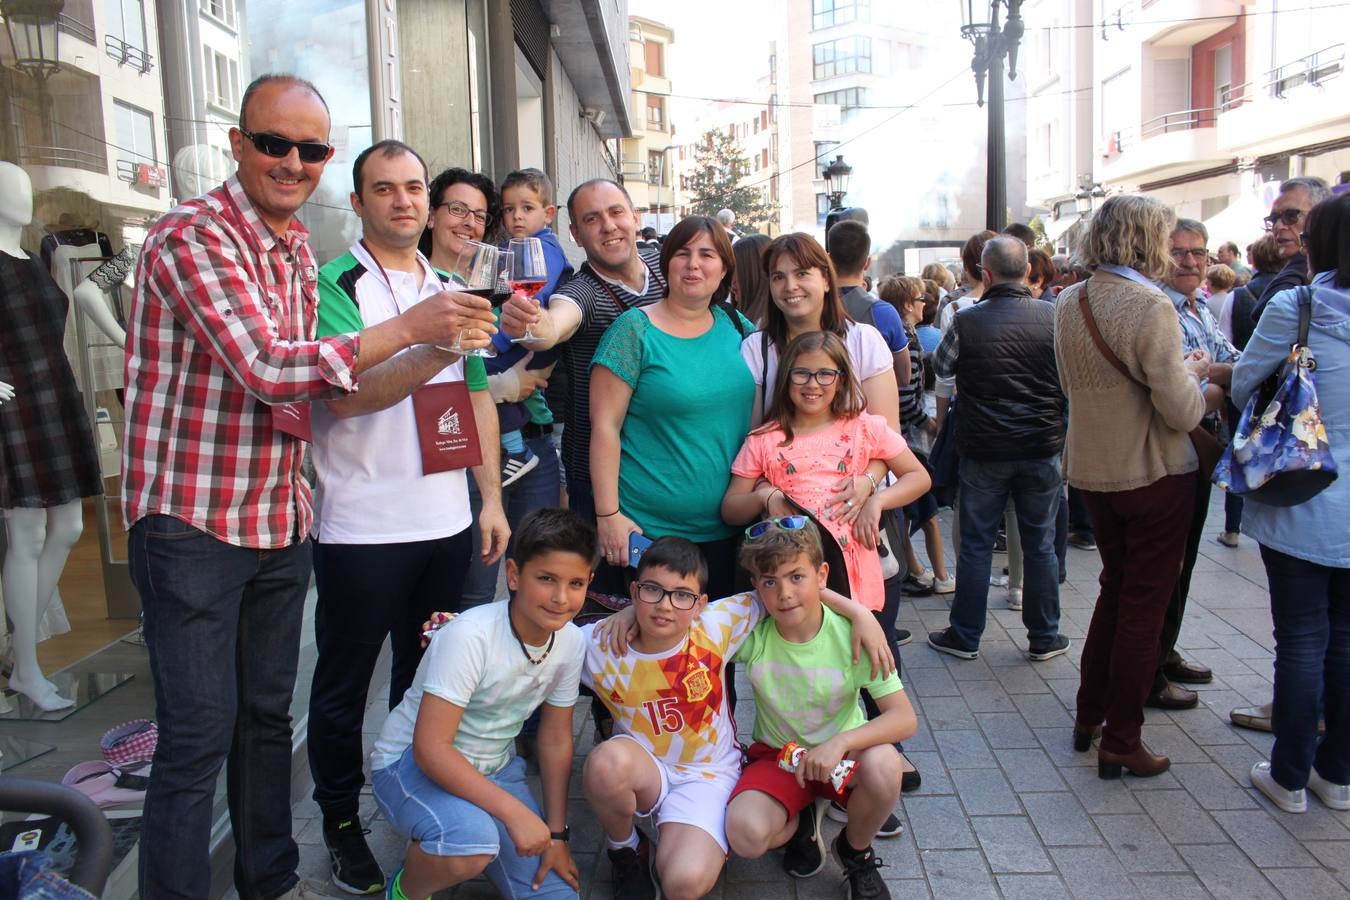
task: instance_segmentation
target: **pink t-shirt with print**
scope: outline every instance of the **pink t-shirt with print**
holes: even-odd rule
[[[902,437],[890,429],[882,416],[864,413],[851,420],[837,420],[827,428],[807,435],[797,435],[789,446],[780,446],[785,436],[781,427],[748,436],[732,465],[732,474],[754,480],[762,476],[815,516],[831,533],[843,550],[852,598],[870,610],[879,611],[884,605],[884,589],[879,555],[876,550],[867,549],[853,537],[851,526],[824,517],[823,508],[834,492],[832,488],[844,475],[862,475],[873,459],[889,460],[906,451],[907,446]]]

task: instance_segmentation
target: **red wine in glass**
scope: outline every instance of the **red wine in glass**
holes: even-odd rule
[[[520,293],[532,299],[543,289],[547,282],[545,278],[537,279],[525,279],[515,280],[511,282],[511,288],[513,292]]]

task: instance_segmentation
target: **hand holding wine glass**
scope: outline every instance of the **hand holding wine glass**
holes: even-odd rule
[[[511,270],[511,254],[489,244],[473,241],[466,241],[455,266],[454,277],[463,292],[488,299],[494,307],[498,307],[509,295],[509,282]],[[464,329],[453,345],[445,349],[464,355],[490,357],[498,355],[496,349],[490,345],[478,348],[465,348],[462,343],[469,329]]]
[[[547,283],[548,279],[547,265],[542,242],[539,238],[530,237],[510,240],[509,251],[512,255],[511,268],[511,292],[521,294],[533,301],[537,310],[538,306],[537,295]],[[520,338],[512,338],[512,342],[529,342],[537,339],[528,327]]]

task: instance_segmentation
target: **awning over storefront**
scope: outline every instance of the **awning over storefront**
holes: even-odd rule
[[[1075,212],[1061,216],[1057,219],[1043,219],[1046,239],[1053,244],[1058,245],[1061,238],[1081,219],[1081,215]]]

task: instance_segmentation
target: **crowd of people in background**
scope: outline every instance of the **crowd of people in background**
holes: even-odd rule
[[[314,572],[318,657],[310,693],[309,756],[335,883],[346,892],[422,898],[484,872],[505,895],[574,896],[579,883],[566,820],[574,703],[589,689],[598,741],[585,765],[584,792],[604,830],[617,897],[700,897],[715,885],[728,852],[751,858],[781,847],[787,874],[809,878],[823,866],[822,815],[849,823],[833,846],[854,897],[889,897],[873,842],[901,833],[895,805],[922,780],[903,748],[917,721],[894,670],[912,636],[896,622],[906,595],[950,598],[949,625],[926,636],[929,648],[964,661],[978,658],[993,588],[1021,615],[1030,665],[1069,653],[1058,595],[1071,547],[1101,555],[1100,593],[1083,647],[1072,747],[1095,754],[1101,778],[1156,776],[1170,765],[1140,740],[1144,708],[1189,709],[1212,672],[1176,650],[1211,495],[1201,440],[1228,441],[1247,400],[1284,361],[1299,329],[1299,287],[1311,286],[1311,341],[1329,444],[1350,465],[1350,198],[1309,177],[1284,182],[1260,240],[1241,251],[1146,196],[1113,195],[1099,207],[1074,258],[1054,253],[1025,223],[969,236],[957,261],[870,281],[873,244],[864,223],[840,221],[825,236],[737,234],[731,212],[685,218],[663,236],[640,224],[623,184],[602,178],[564,187],[570,237],[585,255],[574,268],[552,226],[562,195],[540,170],[512,172],[501,183],[457,167],[432,176],[413,146],[384,140],[356,157],[350,199],[363,231],[346,254],[319,266],[295,217],[331,158],[327,107],[312,85],[290,76],[263,76],[247,88],[231,139],[239,174],[156,222],[141,257],[129,331],[124,508],[155,684],[160,736],[143,815],[142,896],[206,896],[214,778],[226,766],[240,896],[307,896],[290,827],[290,719],[304,598]],[[1275,731],[1272,758],[1252,766],[1251,783],[1286,811],[1350,803],[1350,485],[1338,482],[1297,508],[1226,497],[1222,545],[1257,540],[1268,572],[1277,646],[1273,705],[1232,711],[1234,724]],[[410,845],[397,873],[382,872],[366,841],[358,807],[366,776],[360,729],[384,641],[393,645],[388,716],[369,762],[378,810]],[[483,259],[533,239],[547,271],[537,295],[474,281]],[[741,749],[734,736],[735,666],[754,686],[755,744]],[[540,773],[541,803],[525,783],[526,761]],[[937,511],[952,508],[949,552]],[[657,841],[633,823],[650,814]],[[511,600],[493,603],[504,576]]]

